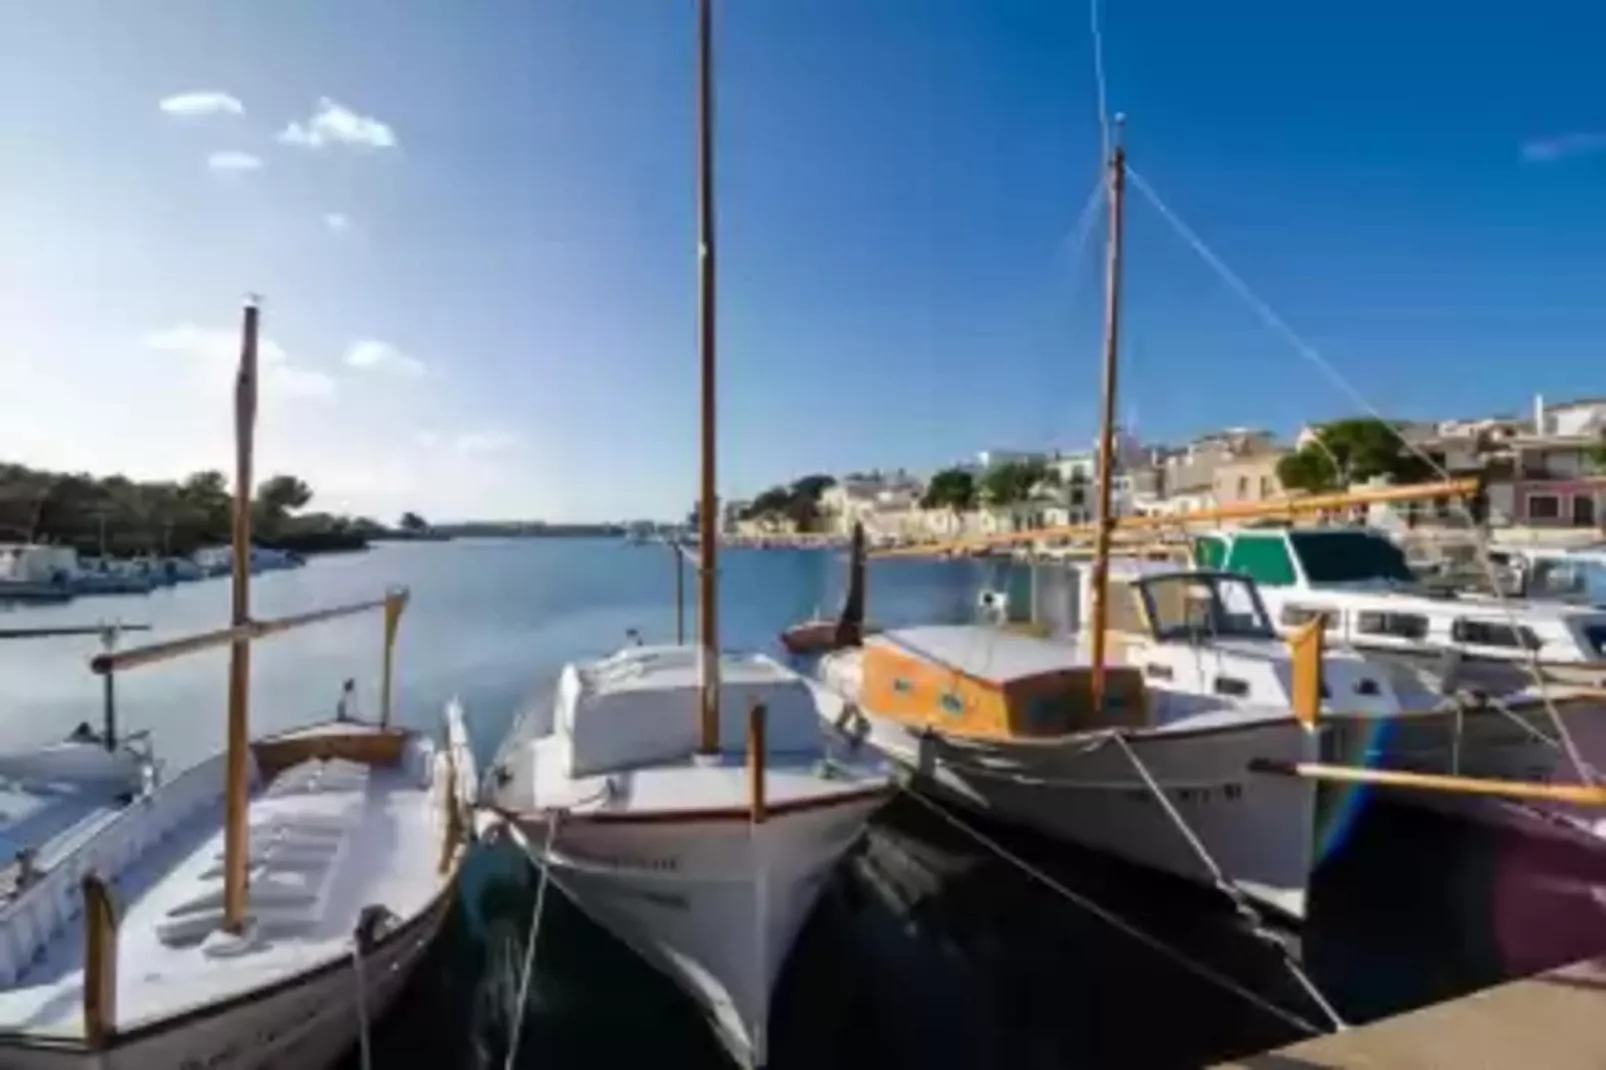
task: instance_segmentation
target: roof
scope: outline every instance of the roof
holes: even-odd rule
[[[1089,661],[1072,644],[1011,633],[979,625],[940,625],[898,629],[867,638],[865,645],[869,649],[890,649],[950,668],[976,678],[999,684],[1054,672],[1088,667]]]

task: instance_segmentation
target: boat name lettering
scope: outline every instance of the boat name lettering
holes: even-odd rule
[[[1175,802],[1194,803],[1217,801],[1239,801],[1243,794],[1243,785],[1234,781],[1223,784],[1165,789],[1167,796]],[[1154,797],[1152,792],[1145,788],[1129,789],[1126,793],[1129,798],[1152,801]]]
[[[571,846],[565,846],[565,853],[578,860],[594,865],[614,868],[635,869],[671,872],[679,870],[680,865],[678,856],[650,857],[634,857],[594,852],[587,849],[577,849]]]

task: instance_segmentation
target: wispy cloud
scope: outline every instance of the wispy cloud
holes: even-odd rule
[[[207,158],[206,164],[209,170],[215,173],[239,173],[259,170],[264,164],[260,158],[250,153],[233,150],[213,152]]]
[[[187,118],[215,115],[243,115],[244,107],[240,100],[228,93],[214,90],[204,90],[174,94],[159,101],[160,110],[170,115]]]
[[[423,362],[386,342],[372,339],[363,339],[352,344],[345,354],[345,364],[354,368],[384,371],[412,377],[422,376],[426,369]]]
[[[240,336],[236,330],[202,327],[192,323],[182,324],[149,333],[144,340],[145,348],[178,356],[192,361],[200,372],[219,376],[230,374],[237,363],[240,350]],[[319,370],[304,367],[293,361],[282,346],[268,336],[258,340],[259,371],[264,391],[287,397],[326,400],[334,398],[339,390],[333,377]]]
[[[397,146],[397,139],[391,127],[380,119],[363,115],[326,97],[319,100],[312,116],[304,121],[293,121],[277,136],[282,143],[312,148],[339,145],[368,149],[387,149]]]
[[[453,448],[460,453],[479,455],[501,453],[513,448],[519,440],[517,435],[501,429],[488,429],[479,431],[458,433],[452,441]]]
[[[323,220],[328,229],[336,233],[342,233],[350,230],[353,224],[351,218],[342,212],[330,212],[323,215]]]
[[[1522,145],[1522,155],[1525,160],[1535,163],[1551,163],[1574,157],[1606,152],[1606,132],[1577,131],[1557,136],[1530,140]]]

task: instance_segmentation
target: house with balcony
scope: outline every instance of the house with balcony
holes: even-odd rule
[[[1487,465],[1487,494],[1490,513],[1520,527],[1543,529],[1600,529],[1606,522],[1606,455],[1606,398],[1588,398],[1548,405],[1542,397],[1535,398],[1533,418],[1513,434],[1503,438]]]

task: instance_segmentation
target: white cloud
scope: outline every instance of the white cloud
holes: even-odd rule
[[[342,233],[352,228],[352,220],[346,214],[339,212],[329,212],[324,215],[323,220],[328,229],[336,233]]]
[[[1522,154],[1525,160],[1535,163],[1551,163],[1574,157],[1606,152],[1606,132],[1580,131],[1552,137],[1531,140],[1522,145]]]
[[[373,339],[364,339],[353,343],[346,352],[345,363],[354,368],[387,371],[406,376],[416,377],[424,374],[426,369],[423,362],[386,342]]]
[[[433,448],[439,445],[441,440],[440,436],[437,432],[429,430],[422,430],[415,433],[414,437],[415,441],[418,445],[427,449]]]
[[[236,330],[204,328],[191,323],[186,323],[147,334],[143,342],[147,349],[176,355],[192,361],[198,373],[216,378],[231,376],[237,366],[240,349],[240,335]],[[258,341],[259,374],[263,393],[281,397],[331,401],[338,392],[338,385],[333,377],[324,372],[299,365],[291,359],[282,346],[269,337],[260,337]]]
[[[237,151],[219,151],[209,155],[207,159],[207,168],[214,173],[236,173],[254,171],[262,167],[262,159],[249,153]]]
[[[188,118],[216,115],[243,115],[244,106],[239,99],[227,93],[213,90],[187,92],[168,96],[159,102],[160,111],[177,117]]]
[[[342,145],[370,149],[389,149],[398,144],[392,127],[375,117],[362,115],[326,97],[319,100],[312,116],[307,121],[293,121],[277,136],[282,143],[318,149],[330,145]]]
[[[488,429],[479,431],[459,433],[453,440],[452,445],[457,452],[465,454],[484,455],[504,452],[514,447],[518,441],[518,437],[510,432],[498,429]]]

